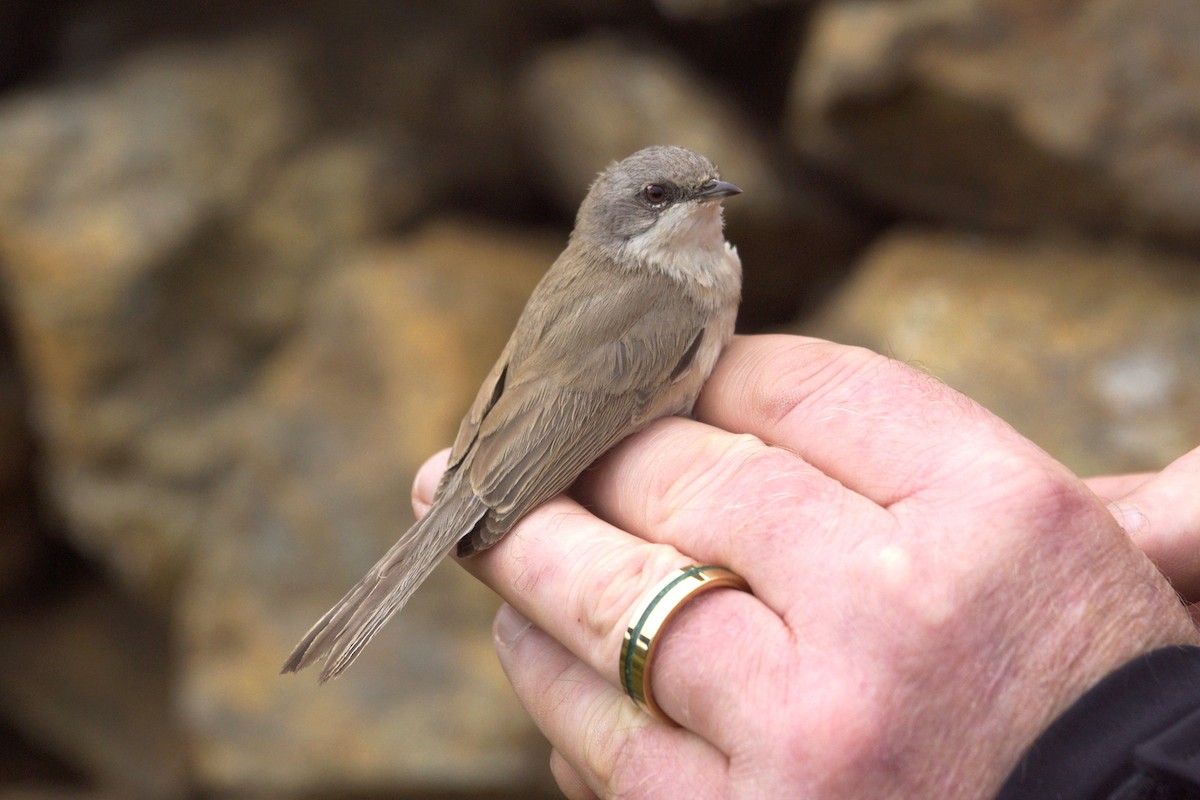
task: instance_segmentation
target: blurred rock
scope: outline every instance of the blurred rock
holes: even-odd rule
[[[0,716],[0,800],[5,800],[18,786],[22,790],[37,790],[42,791],[75,789],[85,787],[88,783],[78,768],[67,764],[48,749],[36,743],[24,732],[17,729],[12,721]]]
[[[1082,475],[1159,469],[1200,442],[1200,287],[1194,279],[1200,265],[1128,246],[1103,247],[1068,241],[1025,243],[973,238],[958,234],[904,231],[887,236],[865,257],[852,278],[819,319],[802,327],[802,331],[849,344],[860,344],[925,369],[984,405]]]
[[[45,544],[36,522],[33,464],[33,444],[26,413],[25,397],[11,336],[0,322],[0,598],[20,593],[34,577],[45,553]]]
[[[0,30],[4,30],[3,45],[0,49],[0,91],[29,77],[31,73],[43,67],[52,43],[51,34],[55,30],[61,10],[58,0],[46,2],[31,2],[27,0],[0,0]]]
[[[746,273],[743,322],[789,319],[802,304],[805,291],[822,281],[866,241],[866,226],[800,176],[776,154],[733,103],[702,84],[684,61],[661,45],[623,41],[605,36],[550,48],[533,61],[521,80],[521,94],[547,175],[548,187],[563,209],[573,213],[596,174],[609,163],[651,144],[678,144],[698,151],[717,163],[724,177],[745,189],[745,194],[726,202],[729,238],[738,246]],[[798,248],[807,254],[799,265],[793,255]]]
[[[0,789],[0,800],[108,800],[112,795],[98,794],[89,790],[50,786],[34,786],[15,789]]]
[[[654,4],[661,13],[668,18],[678,20],[716,20],[755,10],[762,7],[787,3],[798,5],[807,4],[811,0],[654,0]]]
[[[349,134],[337,139],[314,139],[305,98],[295,80],[300,48],[284,37],[195,46],[166,46],[137,54],[92,80],[10,98],[0,111],[0,266],[9,285],[17,344],[29,372],[32,413],[41,440],[50,495],[76,541],[139,592],[165,598],[191,546],[211,488],[229,468],[232,443],[222,418],[267,356],[297,323],[307,304],[307,285],[341,244],[392,222],[382,211],[407,206],[392,193],[380,201],[380,174],[395,175],[397,167],[378,140]]]
[[[1186,0],[1071,0],[1039,5],[1007,0],[759,0],[348,2],[213,4],[209,0],[0,3],[7,30],[45,35],[0,54],[0,280],[14,351],[0,350],[0,650],[0,745],[27,742],[23,775],[27,796],[343,797],[421,792],[437,796],[527,797],[547,786],[546,749],[496,667],[488,627],[496,599],[451,564],[438,572],[344,678],[318,689],[315,675],[277,676],[289,648],[410,523],[409,484],[419,461],[446,444],[536,280],[562,247],[566,234],[513,233],[531,224],[567,224],[594,175],[610,161],[651,143],[679,142],[711,156],[746,193],[728,202],[729,232],[747,267],[743,329],[791,318],[830,287],[878,231],[863,215],[941,220],[1013,230],[1114,227],[1197,243],[1197,9]],[[902,231],[882,241],[821,323],[822,332],[920,360],[1086,472],[1157,466],[1197,442],[1196,265],[1127,246],[1104,248],[1063,240],[1031,245]],[[72,584],[33,526],[49,522],[96,561],[104,575]],[[467,213],[508,221],[510,229],[441,220]],[[797,69],[801,31],[813,34]]]
[[[521,144],[525,135],[513,98],[514,77],[524,56],[545,33],[545,23],[524,0],[460,0],[454,3],[425,2],[381,3],[370,0],[330,3],[319,0],[294,8],[292,3],[275,8],[282,24],[304,29],[314,44],[312,61],[304,74],[325,122],[338,130],[353,126],[411,139],[415,157],[407,167],[417,172],[418,186],[427,205],[450,205],[460,210],[492,207],[511,211],[527,207],[535,188],[528,182]],[[230,6],[230,13],[240,14],[240,7]]]
[[[409,144],[420,159],[403,166],[420,174],[410,188],[419,188],[423,202],[480,205],[491,202],[527,203],[529,191],[519,179],[527,165],[521,159],[519,115],[513,113],[512,78],[524,54],[548,28],[533,4],[516,0],[457,0],[453,3],[427,2],[380,3],[373,0],[293,0],[287,3],[213,3],[206,0],[175,0],[168,4],[134,0],[108,0],[104,3],[74,4],[67,15],[63,58],[72,74],[85,74],[151,39],[218,42],[235,37],[286,38],[300,55],[291,78],[303,89],[311,111],[311,122],[324,134],[339,137],[349,130]]]
[[[64,761],[82,771],[89,781],[122,797],[165,799],[185,795],[187,782],[184,740],[172,722],[166,628],[159,620],[92,580],[35,607],[6,608],[0,620],[0,682],[0,714],[19,723],[25,732]]]
[[[0,800],[115,800],[120,796],[95,792],[90,790],[56,786],[52,784],[41,785],[33,784],[10,789],[6,787],[0,787]]]
[[[1200,241],[1200,77],[1200,6],[1191,0],[1072,0],[1034,5],[1020,0],[927,0],[923,2],[836,0],[820,6],[794,85],[792,131],[797,146],[891,213],[1004,229],[1063,227],[1091,230],[1118,229]]]
[[[462,790],[472,787],[526,787],[545,774],[546,748],[509,690],[492,652],[489,623],[497,601],[453,564],[440,569],[344,677],[319,688],[315,672],[279,677],[281,662],[309,626],[355,582],[411,522],[410,485],[418,464],[451,441],[460,419],[502,346],[530,291],[565,243],[557,236],[530,236],[460,223],[431,224],[410,242],[371,248],[341,263],[315,293],[311,319],[265,372],[238,428],[246,433],[236,471],[209,511],[182,604],[183,674],[181,700],[201,782],[210,788],[278,793],[321,784],[364,789],[396,785]]]

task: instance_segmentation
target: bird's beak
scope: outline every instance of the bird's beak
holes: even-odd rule
[[[697,192],[696,197],[702,199],[718,199],[742,193],[743,190],[731,183],[719,180],[713,180],[703,186],[699,192]]]

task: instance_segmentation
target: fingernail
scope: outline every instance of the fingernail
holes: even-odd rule
[[[448,451],[442,451],[429,459],[421,466],[416,475],[412,490],[412,502],[414,511],[418,516],[422,516],[428,511],[441,476],[445,469],[448,459]]]
[[[510,649],[527,631],[533,627],[532,623],[508,604],[503,604],[496,615],[493,628],[494,639],[497,645]]]
[[[1108,507],[1110,512],[1122,528],[1131,536],[1135,536],[1144,529],[1147,523],[1147,519],[1145,515],[1136,505],[1122,502],[1112,502]]]

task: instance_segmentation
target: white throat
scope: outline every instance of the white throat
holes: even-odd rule
[[[724,239],[722,208],[719,202],[687,202],[666,209],[650,229],[627,242],[625,253],[648,267],[658,270],[686,285],[695,284],[705,288],[722,290],[740,287],[741,266],[735,248]]]

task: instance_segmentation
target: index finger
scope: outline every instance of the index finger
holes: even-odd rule
[[[983,491],[1008,478],[1017,479],[1032,466],[1082,488],[1073,474],[990,412],[925,372],[868,350],[801,336],[737,336],[723,353],[696,406],[696,419],[735,433],[749,433],[774,446],[786,448],[848,488],[886,508],[898,502],[950,486],[958,493],[964,485]]]

